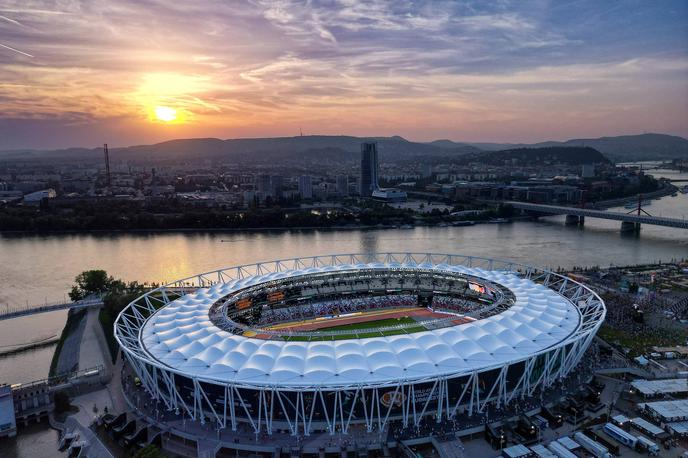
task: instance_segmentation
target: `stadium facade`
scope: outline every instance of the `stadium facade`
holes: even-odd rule
[[[391,420],[417,426],[429,414],[439,421],[483,411],[489,402],[501,406],[554,384],[575,369],[607,313],[602,299],[587,287],[558,273],[515,263],[460,255],[409,253],[379,253],[317,256],[243,265],[197,275],[157,288],[129,304],[116,319],[114,334],[126,359],[151,397],[170,410],[215,427],[236,429],[240,423],[260,432],[287,431],[294,435],[308,435],[315,432],[346,433],[355,424],[369,432],[383,431]],[[415,306],[424,318],[330,327],[328,323],[354,322],[384,313],[416,315]]]

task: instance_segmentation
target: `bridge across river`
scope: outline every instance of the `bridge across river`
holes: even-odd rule
[[[563,215],[567,215],[567,223],[573,223],[582,224],[585,217],[613,220],[622,222],[622,231],[637,230],[640,228],[640,224],[646,224],[683,229],[688,229],[688,220],[684,219],[661,217],[613,212],[573,207],[560,206],[537,204],[524,202],[508,201],[506,203],[518,209],[539,214]]]
[[[93,296],[83,300],[71,302],[59,302],[40,305],[29,305],[13,307],[0,305],[0,321],[54,311],[70,309],[78,309],[103,306],[103,302],[102,298]],[[200,286],[204,286],[199,283],[198,285],[187,285],[179,287],[171,287],[165,289],[168,291],[174,292],[181,296],[193,291]]]
[[[0,305],[0,321],[14,318],[68,309],[77,309],[95,307],[103,305],[102,299],[97,298],[80,301],[61,303],[57,303],[35,306],[7,307],[3,311]]]

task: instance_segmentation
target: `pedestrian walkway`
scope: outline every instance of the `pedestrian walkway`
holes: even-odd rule
[[[85,322],[85,326],[81,335],[79,357],[79,369],[83,369],[92,367],[103,366],[109,375],[111,372],[111,359],[109,356],[109,351],[106,345],[104,336],[100,335],[103,333],[98,317],[99,313],[99,309],[89,309],[86,316]]]

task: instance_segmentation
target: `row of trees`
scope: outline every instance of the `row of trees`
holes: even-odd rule
[[[286,210],[281,208],[255,209],[240,212],[220,209],[199,209],[179,211],[172,213],[154,213],[133,208],[123,212],[104,211],[96,214],[71,214],[67,212],[58,212],[51,209],[42,209],[19,207],[7,207],[0,210],[0,231],[77,231],[100,230],[158,230],[181,229],[214,229],[221,228],[234,229],[251,228],[326,227],[359,223],[368,224],[388,223],[390,218],[411,219],[410,213],[393,209],[363,212],[359,214],[354,214],[347,211],[320,212]]]
[[[72,301],[82,300],[91,297],[96,297],[103,298],[105,302],[119,296],[131,293],[139,292],[144,290],[146,286],[134,281],[127,283],[111,276],[104,270],[89,270],[81,273],[75,278],[75,283],[68,294]]]

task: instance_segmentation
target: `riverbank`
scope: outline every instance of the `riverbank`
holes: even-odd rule
[[[75,311],[70,311],[68,315],[67,320],[56,346],[50,366],[49,375],[51,377],[57,375],[76,371],[78,368],[78,364],[81,338],[86,324],[86,309]]]
[[[678,188],[674,185],[668,182],[663,182],[664,184],[661,188],[655,191],[641,195],[643,200],[649,200],[660,199],[663,197],[671,195],[676,192],[678,192]],[[596,202],[592,204],[594,208],[603,209],[620,206],[630,202],[637,202],[638,198],[638,195],[634,195],[625,197]]]
[[[436,223],[415,222],[402,224],[352,225],[324,226],[291,226],[236,228],[180,228],[158,229],[124,229],[102,230],[38,231],[0,231],[0,237],[6,237],[10,238],[14,236],[22,237],[31,236],[58,235],[115,235],[130,234],[153,235],[184,233],[253,233],[317,231],[348,231],[398,229],[421,227],[441,227],[452,226],[453,221],[440,221]],[[463,226],[483,224],[494,224],[496,221],[486,220],[463,220],[458,222],[457,226]],[[506,220],[517,219],[526,220],[515,216]]]
[[[393,229],[401,227],[399,224],[379,224],[377,225],[350,225],[328,226],[290,226],[268,227],[224,228],[220,227],[202,228],[186,228],[148,229],[119,229],[97,230],[65,230],[43,231],[0,231],[0,236],[18,236],[22,237],[36,235],[40,236],[45,235],[78,235],[82,234],[99,235],[141,234],[148,235],[179,233],[202,233],[206,232],[211,233],[225,232],[229,233],[260,232],[308,231],[317,230],[331,230],[333,231],[354,230]],[[412,226],[422,226],[419,223]]]
[[[377,219],[383,221],[376,224],[365,224],[351,220],[343,224],[329,224],[328,220],[315,225],[278,225],[272,226],[268,225],[257,227],[185,227],[88,229],[81,227],[74,229],[0,230],[0,237],[22,237],[36,235],[72,235],[85,234],[102,235],[139,234],[150,235],[172,233],[214,233],[218,232],[235,233],[252,233],[298,231],[331,231],[393,229],[412,227],[428,227],[450,225],[456,222],[470,224],[491,223],[490,218],[502,219],[509,214],[497,213],[473,220],[458,221],[446,214],[428,215],[416,214],[412,215],[406,214],[403,218],[399,215],[385,215]],[[588,203],[588,207],[602,209],[618,206],[637,200],[637,193],[629,196],[608,200]],[[655,191],[643,194],[643,199],[658,199],[676,192],[678,188],[667,181],[662,181],[662,187]],[[496,201],[492,205],[500,203]]]

